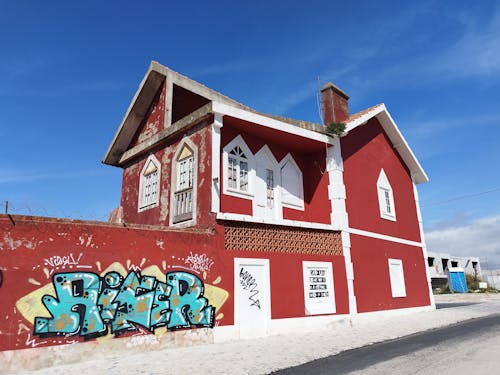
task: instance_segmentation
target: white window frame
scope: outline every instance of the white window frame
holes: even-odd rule
[[[288,153],[281,161],[278,166],[279,171],[280,183],[281,198],[282,206],[298,210],[304,211],[304,196],[303,175],[301,170],[290,153]],[[284,181],[283,170],[287,165],[287,164],[295,169],[295,173],[296,172],[300,181],[298,185],[298,195],[292,194],[290,192],[285,185]],[[285,191],[289,194],[287,195],[283,192]]]
[[[406,297],[406,292],[404,272],[402,261],[401,259],[395,259],[389,258],[388,261],[390,282],[391,288],[392,297],[397,298]]]
[[[197,184],[198,162],[198,150],[194,143],[190,139],[186,137],[178,145],[172,159],[172,165],[170,194],[169,225],[176,227],[188,227],[196,225],[197,207]],[[176,193],[182,190],[180,187],[180,177],[181,179],[179,163],[192,157],[192,176],[191,180],[192,186],[192,211],[191,219],[180,221],[174,223],[176,202]],[[191,156],[179,161],[182,150],[186,147],[192,152]]]
[[[393,190],[386,175],[384,170],[381,169],[377,182],[377,192],[379,204],[380,216],[381,218],[393,221],[396,221],[396,212],[394,202],[394,197]]]
[[[303,281],[304,289],[305,315],[330,314],[336,313],[335,292],[333,274],[333,266],[331,262],[303,261]],[[321,291],[328,291],[328,297],[323,297],[320,301],[310,297],[308,293],[314,293],[311,289],[311,285],[319,285],[317,284],[326,285],[327,290],[321,288]],[[313,276],[310,271],[313,269],[324,271],[324,275]],[[320,277],[326,280],[319,282],[311,281],[311,277]]]
[[[161,173],[161,164],[154,155],[150,155],[147,159],[140,173],[139,183],[138,200],[138,212],[142,212],[146,210],[151,209],[158,206],[159,204]],[[149,187],[147,183],[149,179],[154,179],[151,183],[154,189],[156,189],[149,193],[154,195],[153,199],[150,201],[147,200],[146,194]],[[157,170],[148,174],[147,171],[149,168],[151,162]]]
[[[254,155],[246,144],[241,135],[238,135],[223,148],[223,194],[230,195],[251,200],[254,194],[254,186],[255,170]],[[245,155],[247,164],[247,180],[248,187],[247,191],[239,189],[240,183],[240,176],[239,163],[237,165],[237,170],[236,174],[237,182],[237,188],[229,188],[229,175],[228,171],[229,165],[229,158],[235,158],[228,155],[235,147],[239,147]],[[240,162],[240,158],[236,157],[236,159]]]

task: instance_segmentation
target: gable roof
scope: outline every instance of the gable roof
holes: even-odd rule
[[[242,104],[207,87],[202,84],[182,75],[155,61],[152,61],[132,100],[108,149],[102,161],[103,163],[113,165],[118,165],[121,155],[126,151],[143,120],[158,89],[164,80],[167,79],[167,84],[174,84],[200,95],[210,100],[225,103],[238,108],[249,110],[251,109]]]
[[[385,104],[381,103],[350,116],[346,123],[345,136],[354,129],[367,123],[372,118],[376,117],[398,153],[409,169],[413,179],[416,184],[428,182],[429,178],[418,161],[410,147],[386,108]]]
[[[162,83],[166,79],[168,85],[176,85],[199,95],[211,101],[191,114],[190,119],[182,119],[177,121],[174,126],[166,121],[172,121],[165,116],[165,127],[164,134],[157,134],[153,139],[146,141],[147,145],[133,147],[143,151],[176,132],[180,131],[194,119],[194,113],[199,117],[212,113],[217,113],[234,117],[285,132],[329,144],[333,144],[334,136],[327,134],[324,126],[320,124],[261,113],[250,108],[230,98],[164,66],[157,62],[152,61],[132,100],[114,137],[102,161],[103,163],[116,166],[122,165],[131,152],[127,152],[136,133],[148,111],[152,101]],[[373,117],[377,117],[386,133],[410,171],[415,182],[420,183],[427,182],[428,178],[418,161],[387,110],[384,104],[379,104],[350,116],[346,122],[346,135],[353,129],[364,124]]]

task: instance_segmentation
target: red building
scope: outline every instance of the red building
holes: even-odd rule
[[[425,264],[425,246],[415,185],[429,180],[383,104],[349,116],[348,95],[330,83],[321,90],[325,123],[346,123],[346,132],[340,137],[328,134],[325,126],[259,113],[153,61],[104,159],[104,163],[120,167],[124,169],[121,205],[123,222],[185,228],[214,229],[225,251],[223,257],[234,258],[235,298],[246,294],[244,290],[238,290],[238,273],[250,257],[257,282],[266,293],[270,306],[261,301],[261,327],[269,326],[271,320],[322,314],[343,314],[433,305]],[[243,327],[235,304],[235,323]],[[317,272],[327,277],[311,277]],[[242,317],[251,312],[241,311]]]
[[[350,116],[347,94],[330,83],[321,90],[325,124],[344,123],[347,127],[341,136],[329,133],[325,125],[262,114],[152,61],[102,162],[123,169],[121,207],[113,212],[111,224],[0,216],[0,225],[6,234],[0,248],[11,249],[18,256],[3,263],[4,285],[14,290],[3,308],[8,315],[13,306],[25,326],[35,328],[29,338],[43,346],[111,334],[126,336],[144,326],[150,332],[216,326],[208,335],[214,340],[262,335],[320,325],[360,313],[434,308],[425,260],[426,256],[416,185],[429,180],[383,103]],[[25,268],[50,281],[19,285],[12,280]],[[0,350],[27,347],[13,333]],[[73,249],[63,268],[55,266],[55,256]],[[68,311],[80,311],[71,324],[67,322]],[[35,301],[39,306],[35,313],[26,305]],[[70,265],[76,267],[67,274]]]

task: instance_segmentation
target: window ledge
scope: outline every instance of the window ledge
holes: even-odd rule
[[[380,217],[387,220],[396,222],[397,221],[395,216],[393,215],[392,215],[381,213]]]
[[[225,188],[227,189],[224,189],[224,194],[227,195],[233,196],[245,199],[252,200],[254,196],[255,195],[251,193],[229,188]]]

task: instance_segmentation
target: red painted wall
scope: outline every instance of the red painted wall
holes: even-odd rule
[[[166,81],[163,82],[158,89],[143,122],[139,127],[137,132],[132,142],[132,146],[135,146],[154,135],[160,132],[164,129],[166,94]]]
[[[225,292],[232,294],[233,269],[229,265],[226,254],[217,246],[220,231],[198,230],[171,231],[134,227],[126,227],[101,223],[13,216],[13,222],[5,215],[0,215],[0,252],[2,256],[0,262],[3,278],[0,292],[2,296],[0,328],[2,335],[0,342],[0,350],[5,350],[54,345],[85,340],[78,335],[41,338],[34,334],[33,321],[26,320],[25,315],[33,310],[36,316],[51,317],[41,302],[42,294],[28,302],[29,309],[16,306],[17,302],[31,293],[52,283],[52,276],[57,273],[70,272],[91,272],[102,275],[109,266],[116,262],[122,265],[124,271],[135,270],[142,270],[146,276],[151,274],[147,267],[157,266],[161,274],[176,271],[188,271],[198,276],[204,282],[206,290],[208,284],[219,289],[219,296]],[[224,317],[218,323],[223,324],[233,324],[233,306],[226,301],[215,314],[215,317],[222,313]],[[203,265],[201,257],[209,260]],[[130,335],[126,332],[122,336]]]
[[[430,305],[428,284],[426,278],[425,262],[421,248],[382,240],[351,234],[351,257],[354,268],[354,291],[357,301],[358,312],[365,312],[392,309],[425,306]],[[392,298],[388,262],[389,258],[402,260],[406,291],[406,297]]]
[[[263,147],[266,143],[276,159],[278,163],[290,152],[303,174],[304,190],[304,211],[283,207],[283,218],[293,220],[329,224],[330,220],[331,204],[328,198],[328,175],[325,171],[325,152],[323,151],[305,154],[294,151],[291,152],[282,144],[273,140],[265,139],[249,133],[238,130],[225,123],[221,131],[221,191],[223,191],[224,175],[222,149],[237,136],[240,134],[254,155]],[[252,200],[240,198],[221,194],[221,211],[224,212],[248,215],[252,215]]]
[[[143,155],[124,168],[123,172],[121,204],[125,223],[169,226],[170,209],[170,191],[172,172],[172,161],[175,153],[182,143],[182,138],[178,137],[165,144],[152,152],[161,163],[160,194],[159,206],[142,212],[138,212],[138,201],[140,173],[149,155]],[[198,183],[197,212],[197,228],[208,228],[213,226],[216,218],[210,213],[211,201],[211,132],[210,125],[213,119],[207,119],[188,131],[184,136],[198,147],[197,179]]]
[[[343,256],[316,256],[299,254],[263,253],[224,250],[224,227],[217,225],[211,230],[162,230],[152,227],[126,227],[115,224],[17,216],[0,215],[0,232],[4,234],[0,239],[0,268],[3,278],[0,290],[2,296],[0,328],[2,335],[0,350],[20,349],[85,341],[79,334],[70,336],[42,337],[34,334],[34,317],[51,317],[41,301],[44,294],[55,295],[48,287],[52,286],[52,277],[56,274],[67,272],[90,272],[103,276],[109,266],[117,262],[121,265],[124,278],[130,270],[140,271],[145,275],[153,275],[152,268],[157,267],[158,274],[177,271],[186,271],[196,275],[205,285],[204,295],[210,304],[218,308],[214,315],[218,325],[234,325],[234,257],[270,258],[271,294],[272,319],[304,316],[302,260],[333,262],[334,279],[337,314],[348,313],[347,290]],[[134,335],[135,330],[120,336]],[[210,287],[213,294],[209,295]]]
[[[341,145],[344,168],[344,183],[346,187],[346,203],[350,227],[420,242],[420,233],[411,177],[409,171],[393,147],[390,141],[385,134],[377,119],[371,119],[368,123],[353,130],[346,136],[341,138]],[[395,222],[381,218],[380,214],[377,191],[377,181],[382,167],[385,172],[393,190],[395,208],[397,221]]]

